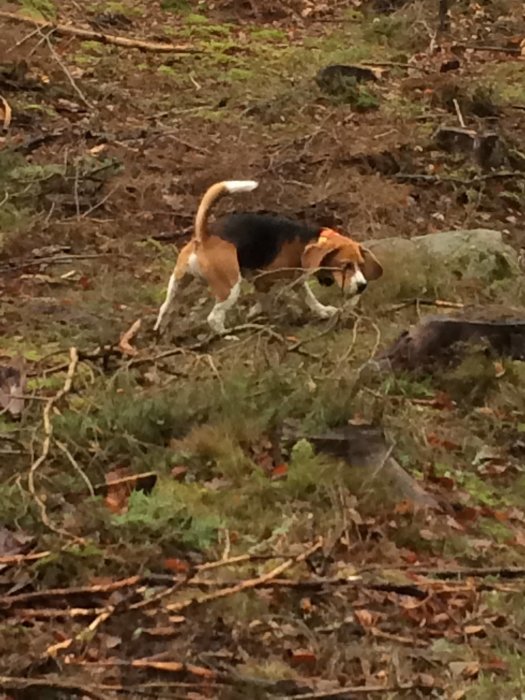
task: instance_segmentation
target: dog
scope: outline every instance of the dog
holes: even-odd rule
[[[215,299],[215,304],[207,319],[209,325],[216,334],[225,334],[225,315],[238,302],[242,277],[252,278],[257,291],[267,292],[278,279],[294,278],[315,275],[320,283],[327,286],[335,284],[355,303],[370,281],[377,280],[383,273],[383,267],[370,251],[350,238],[331,229],[308,225],[276,215],[249,213],[235,213],[208,225],[208,218],[212,205],[221,197],[227,194],[250,192],[258,186],[257,181],[224,181],[212,185],[203,196],[196,215],[193,237],[181,250],[169,281],[165,300],[160,308],[154,329],[158,333],[165,316],[179,291],[185,288],[192,279],[199,278],[206,281]],[[338,312],[336,307],[323,305],[314,295],[306,280],[301,284],[307,306],[317,316],[326,320]]]

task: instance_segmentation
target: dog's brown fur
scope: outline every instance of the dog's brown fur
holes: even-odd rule
[[[260,267],[246,266],[241,270],[242,256],[238,245],[227,239],[226,230],[231,218],[218,223],[209,230],[207,225],[210,208],[218,198],[229,192],[244,191],[250,183],[221,182],[209,188],[202,199],[195,219],[195,236],[181,249],[171,278],[166,300],[159,312],[156,329],[160,327],[161,320],[174,295],[173,290],[185,286],[193,277],[201,277],[206,281],[216,300],[216,304],[208,319],[211,326],[222,331],[225,311],[236,303],[242,272],[258,272],[254,282],[258,291],[268,291],[278,279],[300,277],[306,271],[314,272],[322,268],[328,269],[332,280],[343,290],[357,295],[367,282],[379,278],[382,274],[382,267],[372,253],[353,240],[330,229],[309,229],[289,221],[290,227],[297,227],[297,235],[287,235],[286,240],[279,240],[271,260]],[[309,307],[324,317],[336,311],[332,307],[323,307],[307,289]],[[267,226],[279,227],[283,221],[276,218],[274,223],[265,222]],[[251,232],[243,231],[243,238]],[[264,243],[257,239],[258,246]]]

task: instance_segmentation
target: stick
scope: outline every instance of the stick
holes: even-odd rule
[[[131,346],[130,342],[137,334],[141,326],[141,319],[137,319],[132,325],[121,337],[118,346],[122,353],[132,356],[136,356],[139,352]]]
[[[81,101],[89,110],[93,110],[93,105],[89,102],[80,89],[66,66],[54,48],[49,38],[49,35],[43,35],[40,29],[40,32],[44,38],[50,52],[55,60],[62,70],[69,82]],[[78,192],[78,169],[77,171],[75,181],[75,191]],[[77,198],[77,217],[78,215],[78,196]]]
[[[462,43],[458,43],[453,46],[455,47],[474,50],[484,52],[498,52],[510,54],[521,55],[521,48],[508,47],[485,45],[468,44]]]
[[[133,576],[128,578],[119,580],[108,584],[102,584],[86,587],[78,587],[51,589],[39,591],[34,591],[8,596],[10,595],[0,597],[0,609],[22,603],[49,598],[65,597],[78,595],[83,596],[90,594],[94,595],[101,594],[109,594],[123,588],[134,586],[143,582],[144,578],[140,576]],[[47,555],[50,553],[43,553]]]
[[[106,621],[112,614],[115,610],[115,606],[109,606],[103,610],[99,614],[88,626],[76,635],[63,641],[50,646],[46,650],[42,655],[42,659],[55,658],[58,654],[58,652],[69,648],[75,641],[82,641],[91,638],[94,633],[102,623]]]
[[[441,308],[447,308],[460,309],[464,308],[464,304],[459,302],[452,302],[444,300],[434,299],[436,300],[414,298],[392,306],[387,309],[389,311],[396,311],[414,305],[435,306]]]
[[[12,116],[12,111],[10,105],[4,97],[0,95],[0,100],[3,106],[3,131],[7,131],[10,125]]]
[[[11,676],[0,676],[0,688],[7,690],[25,690],[33,688],[38,688],[72,693],[75,695],[84,695],[95,700],[107,700],[107,696],[98,693],[89,687],[73,681],[68,682],[60,680],[56,680],[50,677],[46,678],[27,678]]]
[[[360,694],[367,695],[371,693],[394,693],[398,692],[416,690],[420,688],[429,688],[421,684],[408,683],[391,686],[383,686],[379,685],[373,686],[350,686],[342,687],[329,691],[316,691],[291,695],[277,696],[275,700],[310,700],[347,697],[351,698],[353,694]]]
[[[201,51],[186,45],[178,45],[163,43],[156,43],[135,39],[126,38],[67,25],[59,24],[45,20],[22,16],[16,13],[1,11],[0,18],[22,23],[35,25],[42,29],[49,29],[58,35],[79,37],[85,40],[97,41],[105,44],[109,44],[127,48],[136,48],[144,51],[148,51],[160,53],[203,53]]]
[[[317,551],[322,547],[322,540],[320,540],[299,556],[287,560],[267,573],[255,578],[242,581],[238,584],[210,594],[206,594],[199,598],[193,598],[185,600],[166,606],[166,610],[170,612],[179,612],[193,605],[198,605],[229,596],[241,592],[263,586],[277,577],[292,566],[305,560],[312,554]]]
[[[411,173],[398,173],[394,175],[394,178],[405,181],[423,181],[431,183],[452,183],[467,186],[480,182],[484,182],[491,179],[504,179],[508,178],[525,179],[525,172],[515,171],[501,171],[475,176],[467,180],[451,176],[440,177],[435,175],[430,175],[419,173],[409,174]]]
[[[44,439],[40,456],[33,462],[30,468],[28,478],[28,489],[37,504],[40,511],[42,522],[51,530],[58,534],[72,537],[71,534],[53,525],[47,514],[45,503],[36,492],[35,481],[36,472],[46,459],[49,453],[53,434],[53,427],[51,419],[51,413],[56,403],[67,394],[71,389],[74,375],[79,360],[77,348],[71,346],[70,351],[70,360],[66,377],[63,387],[54,396],[49,399],[44,408],[43,414],[44,434]]]
[[[454,97],[453,102],[454,106],[459,123],[462,128],[466,128],[466,126],[458,101]]]
[[[124,667],[131,668],[142,668],[174,673],[179,673],[184,672],[202,678],[209,680],[214,680],[217,676],[216,672],[205,667],[174,661],[158,661],[151,659],[136,659],[129,661],[109,660],[93,662],[70,658],[65,658],[64,663],[69,665],[90,667],[107,668],[120,668]]]

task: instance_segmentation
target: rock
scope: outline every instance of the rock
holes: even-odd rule
[[[441,232],[407,239],[399,237],[376,240],[365,243],[374,253],[382,263],[385,269],[385,280],[394,275],[398,278],[406,276],[406,282],[410,281],[413,289],[426,285],[429,271],[433,272],[434,280],[439,276],[439,265],[445,266],[448,275],[458,279],[473,278],[489,283],[521,274],[516,251],[504,242],[500,232],[487,229],[473,229]]]

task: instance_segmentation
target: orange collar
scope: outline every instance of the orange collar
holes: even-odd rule
[[[341,236],[335,230],[326,228],[327,229],[322,229],[319,235],[319,242],[321,242],[324,240],[322,239],[327,240],[336,236]]]

